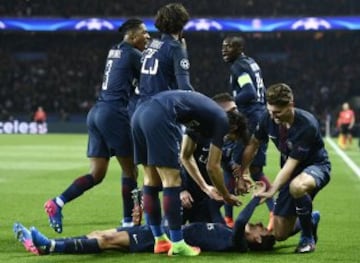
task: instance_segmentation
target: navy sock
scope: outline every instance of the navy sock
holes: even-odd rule
[[[169,226],[170,233],[170,237],[171,241],[176,242],[182,240],[183,238],[181,227],[182,222],[181,209],[181,202],[180,197],[181,187],[165,187],[163,190],[163,198],[164,216],[167,218]]]
[[[224,213],[225,217],[233,218],[233,206],[228,204],[224,204]]]
[[[57,241],[55,244],[54,252],[58,252],[68,254],[85,254],[94,253],[98,253],[102,252],[98,244],[97,239],[67,239],[69,240],[61,241]]]
[[[91,188],[96,184],[92,175],[88,174],[87,174],[76,179],[60,196],[60,197],[64,203],[67,203],[83,194],[84,192]]]
[[[220,211],[220,209],[223,204],[223,202],[220,202],[212,199],[208,199],[207,201],[208,205],[208,209],[210,214],[210,222],[217,223],[225,224],[225,221]],[[232,209],[231,210],[231,219],[232,217]],[[232,206],[230,207],[232,208]]]
[[[298,216],[302,231],[302,236],[310,238],[311,236],[312,238],[312,201],[311,197],[307,194],[305,194],[305,195],[299,198],[295,199],[296,210],[297,216]]]
[[[159,195],[159,187],[149,186],[144,185],[146,186],[143,187],[143,192],[144,210],[146,214],[146,220],[147,222],[151,227],[152,232],[155,237],[161,236],[163,233],[161,226],[161,209]]]
[[[122,179],[122,188],[123,208],[123,212],[124,222],[132,222],[132,211],[134,204],[132,199],[132,195],[131,191],[137,187],[137,181],[132,178],[123,176]]]
[[[88,239],[86,235],[82,236],[70,237],[57,238],[55,238],[52,240],[58,241],[62,241],[76,239]]]
[[[300,223],[300,221],[298,217],[295,223],[294,228],[291,234],[289,235],[292,236],[296,234],[302,230]],[[313,217],[313,213],[312,212],[311,218],[312,226],[314,226],[315,222]]]

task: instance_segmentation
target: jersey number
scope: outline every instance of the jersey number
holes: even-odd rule
[[[147,53],[144,57],[142,65],[141,72],[143,74],[156,75],[158,70],[159,64],[159,63],[158,59],[152,59],[153,55],[155,54],[157,50],[148,49],[147,52]]]
[[[113,62],[113,60],[108,60],[106,64],[105,69],[102,85],[102,90],[107,90],[107,87],[109,79],[109,74],[110,74]]]
[[[264,83],[262,77],[261,77],[259,72],[257,72],[255,73],[257,88],[257,101],[260,102],[264,102]]]

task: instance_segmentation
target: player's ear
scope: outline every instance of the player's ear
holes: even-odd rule
[[[260,244],[262,243],[262,239],[261,235],[259,235],[255,237],[255,241]]]

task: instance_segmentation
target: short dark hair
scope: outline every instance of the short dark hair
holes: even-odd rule
[[[131,18],[127,20],[118,28],[119,33],[125,34],[129,31],[138,29],[141,24],[143,24],[143,21],[141,19],[137,18]]]
[[[155,19],[155,26],[161,33],[172,34],[181,32],[188,21],[189,21],[190,17],[189,13],[183,5],[179,3],[171,3],[161,7],[157,12]]]
[[[266,93],[266,100],[268,104],[278,106],[285,106],[292,102],[293,102],[294,98],[293,93],[291,89],[287,84],[283,83],[277,83],[272,85],[271,85],[267,88]]]
[[[228,35],[223,39],[229,41],[234,46],[238,48],[239,50],[243,51],[245,47],[245,41],[244,37],[243,37],[239,35],[232,34]]]
[[[275,244],[275,239],[274,235],[263,235],[261,236],[262,240],[261,243],[255,242],[248,242],[248,248],[253,251],[267,251],[272,250]]]
[[[219,103],[226,102],[235,101],[233,95],[232,97],[229,93],[225,92],[223,93],[219,93],[213,96],[212,98],[215,102]]]

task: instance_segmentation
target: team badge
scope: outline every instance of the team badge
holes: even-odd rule
[[[188,70],[190,67],[190,63],[188,59],[186,58],[182,58],[184,59],[181,59],[180,63],[180,67],[185,70]]]

